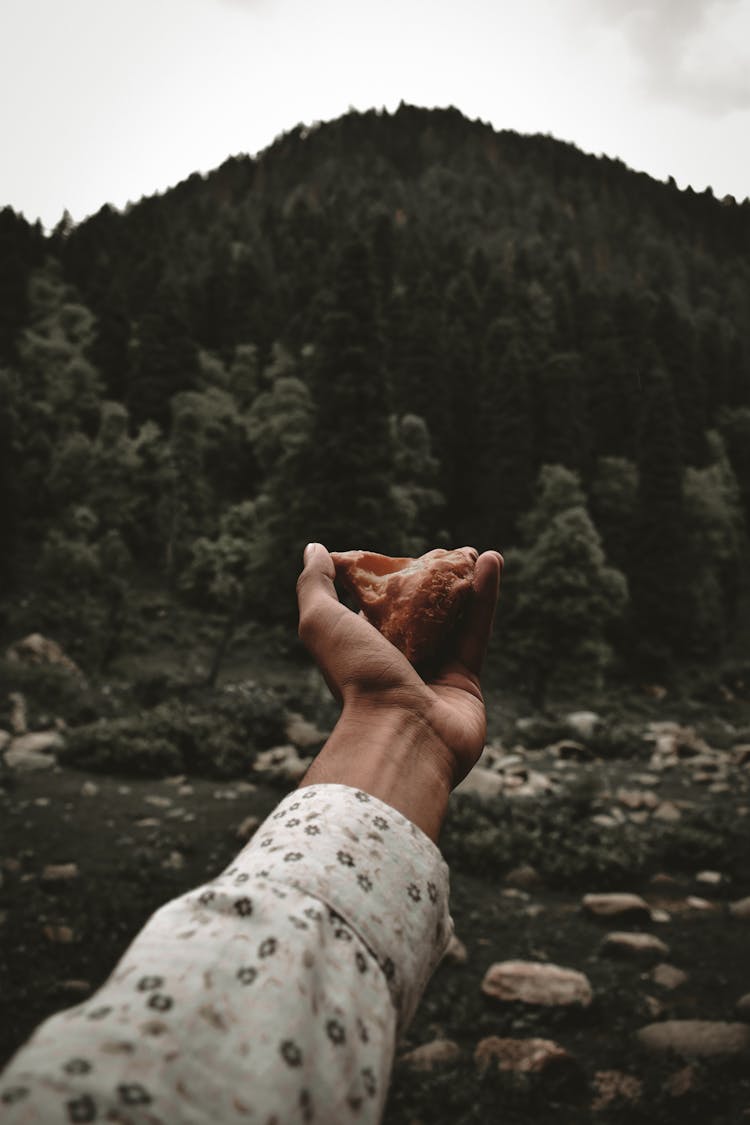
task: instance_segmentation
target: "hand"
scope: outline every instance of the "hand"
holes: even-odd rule
[[[367,729],[388,717],[399,716],[402,728],[419,729],[450,789],[468,773],[481,754],[486,736],[486,716],[480,684],[480,672],[492,628],[503,558],[492,550],[478,557],[474,577],[474,593],[446,660],[424,680],[402,653],[379,633],[364,617],[351,611],[339,601],[334,585],[335,567],[329,552],[320,544],[309,544],[305,553],[305,565],[297,586],[300,614],[299,635],[319,666],[333,695],[343,703],[344,715]]]

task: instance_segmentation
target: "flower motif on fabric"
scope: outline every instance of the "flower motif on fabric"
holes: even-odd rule
[[[173,1004],[173,999],[167,995],[159,993],[155,993],[149,997],[148,1004],[149,1007],[157,1011],[163,1012],[172,1008]]]
[[[126,1105],[141,1105],[148,1104],[152,1101],[152,1097],[144,1087],[137,1083],[120,1084],[117,1089],[121,1102]]]
[[[72,1058],[63,1067],[64,1072],[70,1075],[81,1075],[90,1072],[92,1068],[91,1063],[84,1059],[80,1058]]]
[[[427,885],[428,896],[430,900],[433,904],[437,901],[438,893],[437,888],[434,882],[430,881]]]
[[[314,798],[317,794],[315,790],[308,789],[302,796],[302,800],[308,800]]]
[[[352,936],[351,932],[347,929],[343,927],[338,927],[334,932],[334,937],[339,940],[342,940],[348,942],[352,941]]]
[[[87,1018],[92,1021],[96,1021],[105,1018],[112,1010],[111,1006],[103,1006],[92,1011],[88,1014]]]
[[[365,874],[359,874],[357,878],[357,882],[362,889],[367,892],[371,891],[373,884],[371,879]]]
[[[243,884],[249,880],[250,876],[246,873],[240,873],[235,879],[233,884],[238,885]]]
[[[392,959],[389,957],[383,962],[382,969],[387,980],[390,981],[395,977],[395,965]]]
[[[312,921],[320,921],[322,918],[322,912],[314,907],[310,906],[305,908],[303,912],[305,916]]]
[[[355,794],[356,799],[363,803],[370,802],[370,796],[366,793],[358,790]]]
[[[340,863],[345,866],[352,867],[354,866],[354,860],[350,853],[340,850],[337,853],[337,858]]]
[[[360,973],[365,973],[367,970],[367,960],[361,950],[357,950],[355,954],[355,963]]]
[[[295,915],[291,915],[287,917],[289,921],[297,930],[305,930],[309,928],[307,923],[301,919],[294,916]]]
[[[291,812],[298,810],[300,806],[298,802],[294,802],[294,803],[290,805],[288,811],[293,811]]]
[[[309,1122],[313,1120],[314,1114],[311,1096],[307,1089],[302,1089],[299,1095],[299,1104],[302,1116],[304,1122]]]
[[[301,823],[299,818],[294,817],[287,821],[285,826],[289,828],[297,827]]]
[[[236,913],[242,917],[246,917],[251,915],[253,911],[253,904],[251,898],[244,897],[236,900],[234,904],[234,909]]]
[[[301,1065],[303,1060],[302,1052],[298,1045],[292,1040],[283,1040],[279,1047],[280,1053],[285,1062],[291,1067],[297,1067]]]
[[[309,824],[304,828],[305,834],[310,836],[319,835],[321,831],[320,827],[314,824]]]
[[[66,1103],[66,1107],[68,1115],[68,1120],[75,1125],[83,1125],[87,1123],[95,1121],[97,1113],[94,1100],[88,1095],[83,1096],[70,1100]]]
[[[365,1091],[369,1097],[374,1097],[376,1092],[377,1086],[375,1076],[371,1067],[366,1067],[361,1069],[361,1075]]]
[[[260,847],[269,847],[273,840],[273,836],[268,836],[260,841]]]
[[[285,854],[284,859],[285,862],[297,862],[303,858],[303,853],[299,852],[289,852]]]
[[[245,966],[238,969],[236,976],[239,981],[244,985],[250,985],[256,980],[258,973],[257,968],[250,966]]]
[[[7,1105],[17,1104],[23,1100],[28,1096],[29,1092],[27,1088],[20,1086],[15,1086],[7,1089],[0,1094],[0,1103]]]
[[[374,826],[380,830],[387,830],[390,826],[388,821],[382,815],[378,815],[374,817],[372,822]]]
[[[216,898],[215,892],[211,890],[202,892],[198,899],[198,902],[203,905],[207,905]]]
[[[278,945],[277,940],[273,937],[269,937],[260,944],[258,952],[259,957],[264,958],[272,955],[276,952]]]
[[[362,1020],[358,1018],[357,1021],[357,1026],[358,1032],[361,1042],[365,1043],[369,1042],[369,1033],[367,1027]]]
[[[287,810],[282,809],[274,813],[272,819],[276,820],[280,819],[287,814]]]
[[[419,902],[421,899],[421,892],[418,886],[414,883],[410,883],[407,888],[407,892],[410,898],[414,902]]]
[[[344,1026],[337,1019],[329,1019],[326,1024],[326,1031],[330,1040],[337,1045],[344,1043],[346,1038]]]

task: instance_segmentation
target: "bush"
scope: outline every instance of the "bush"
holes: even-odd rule
[[[218,713],[225,722],[237,728],[237,734],[257,749],[264,749],[285,741],[285,732],[287,715],[284,703],[275,693],[252,682],[225,685],[215,704]]]
[[[52,664],[31,665],[9,660],[0,660],[0,726],[6,726],[9,718],[8,694],[15,692],[21,693],[26,701],[30,729],[46,726],[57,716],[71,726],[91,722],[105,711],[112,709],[112,701],[98,693],[72,672],[61,666]]]
[[[172,742],[149,729],[141,720],[122,719],[111,721],[101,721],[77,728],[70,733],[65,746],[58,754],[59,760],[65,764],[98,772],[126,774],[130,776],[161,777],[179,773],[182,767],[182,755]]]

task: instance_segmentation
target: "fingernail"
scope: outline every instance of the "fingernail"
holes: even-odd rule
[[[315,542],[311,542],[306,545],[303,554],[303,559],[304,563],[307,563],[312,553],[319,545],[319,544]]]

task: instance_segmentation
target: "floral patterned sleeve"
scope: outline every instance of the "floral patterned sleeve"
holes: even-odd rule
[[[6,1125],[106,1122],[140,1125],[254,1122],[262,1124],[378,1122],[383,1112],[397,1035],[406,1027],[449,940],[452,925],[448,910],[448,870],[436,846],[404,816],[367,793],[340,785],[321,784],[297,790],[284,799],[228,869],[212,882],[164,905],[147,923],[104,986],[89,1001],[48,1019],[14,1058],[0,1080],[0,1117]]]

